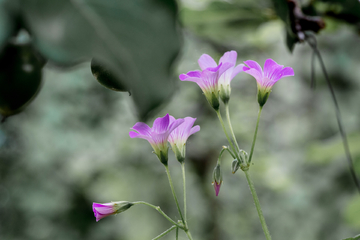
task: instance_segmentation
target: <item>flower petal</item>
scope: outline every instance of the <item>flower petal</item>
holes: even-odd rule
[[[197,70],[193,71],[191,71],[186,74],[190,77],[196,77],[200,78],[201,76],[201,71]]]
[[[198,63],[201,69],[204,70],[208,68],[213,68],[217,66],[217,65],[213,58],[207,54],[204,54],[199,58]]]
[[[244,61],[244,63],[250,68],[252,68],[258,71],[261,76],[263,76],[263,72],[261,67],[256,61],[250,60]]]
[[[132,129],[136,131],[141,135],[145,135],[150,136],[151,134],[151,128],[146,124],[142,122],[139,122],[135,124],[131,129]]]
[[[166,114],[164,117],[160,118],[160,117],[155,120],[153,124],[152,131],[154,133],[159,133],[157,134],[163,133],[167,131],[169,126],[169,114]]]
[[[200,127],[201,126],[197,125],[195,126],[192,128],[191,128],[189,136],[199,131],[200,131]]]
[[[225,53],[224,54],[221,58],[220,57],[219,63],[223,63],[228,62],[233,64],[234,65],[236,64],[237,56],[237,52],[235,51],[229,51]]]
[[[230,81],[239,73],[243,71],[244,64],[240,64],[238,65],[233,69],[232,74],[230,78]]]
[[[272,78],[271,76],[273,75],[274,71],[280,68],[281,70],[283,67],[283,65],[277,64],[274,60],[270,59],[268,59],[265,61],[264,68],[264,77],[266,77],[270,79]]]
[[[257,70],[253,68],[243,67],[243,70],[244,72],[249,74],[253,76],[260,85],[262,85],[262,76]]]
[[[220,63],[219,67],[220,66],[221,66],[219,70],[219,74],[218,75],[219,77],[225,72],[229,69],[234,66],[234,64],[229,62],[224,62],[226,63]]]

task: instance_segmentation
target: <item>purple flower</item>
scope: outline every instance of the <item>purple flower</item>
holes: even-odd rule
[[[265,104],[269,95],[271,91],[272,86],[281,78],[290,76],[294,76],[294,70],[290,67],[285,67],[276,63],[273,59],[266,59],[264,66],[264,72],[261,67],[257,62],[250,60],[243,62],[249,67],[243,67],[243,71],[251,75],[256,79],[258,88],[258,101],[261,108]]]
[[[174,122],[170,122],[169,114],[166,114],[164,117],[155,119],[152,129],[147,124],[140,122],[136,123],[132,128],[134,130],[138,132],[130,131],[129,135],[132,138],[142,138],[146,140],[150,143],[159,159],[164,165],[167,165],[168,155],[168,147],[167,143],[170,133],[182,123],[185,121],[182,119],[175,120]]]
[[[230,96],[231,91],[230,84],[231,80],[239,73],[243,71],[244,64],[240,64],[235,67],[237,58],[237,52],[235,51],[231,51],[227,52],[221,57],[219,62],[224,64],[225,63],[229,63],[233,66],[228,69],[220,76],[219,81],[220,97],[224,103],[228,103]]]
[[[114,214],[120,213],[127,210],[128,209],[134,204],[126,201],[118,201],[120,202],[102,203],[104,204],[97,203],[93,203],[93,212],[97,222],[101,219]]]
[[[219,107],[219,102],[218,83],[220,76],[228,69],[234,65],[227,62],[221,63],[218,65],[213,59],[213,58],[206,54],[204,54],[199,58],[198,62],[202,71],[197,70],[195,71],[191,71],[186,74],[181,74],[179,77],[181,81],[191,81],[197,83],[204,93],[208,101],[212,107],[217,111]]]
[[[196,118],[189,117],[185,117],[183,123],[178,126],[175,130],[170,133],[168,140],[175,154],[178,161],[182,163],[183,162],[185,158],[186,146],[186,142],[188,138],[188,137],[197,132],[200,131],[200,126],[197,125],[193,127],[194,123],[196,120]],[[172,116],[170,116],[170,123],[174,122],[177,120]]]

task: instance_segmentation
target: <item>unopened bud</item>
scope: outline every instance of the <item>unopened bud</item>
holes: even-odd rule
[[[232,174],[233,174],[239,169],[240,165],[239,161],[236,159],[235,158],[232,162],[231,166]]]
[[[117,201],[119,202],[102,203],[104,204],[97,203],[93,203],[93,212],[97,222],[101,219],[105,217],[123,212],[127,210],[132,206],[133,206],[133,203],[125,201]]]
[[[219,162],[214,169],[213,174],[213,183],[216,195],[217,196],[218,196],[222,182],[222,177],[221,170]]]

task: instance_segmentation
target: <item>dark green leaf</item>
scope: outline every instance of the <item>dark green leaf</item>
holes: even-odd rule
[[[10,43],[6,46],[0,56],[0,113],[5,117],[13,115],[19,112],[30,103],[33,98],[35,97],[41,86],[41,80],[42,76],[41,69],[43,65],[43,60],[37,55],[29,44],[23,45],[18,45]]]
[[[298,41],[297,37],[296,37],[287,31],[286,32],[286,44],[290,52],[292,53],[295,46],[295,45]]]
[[[8,39],[11,35],[13,31],[14,25],[13,27],[13,22],[11,21],[11,17],[9,12],[7,11],[6,2],[0,0],[0,52],[5,45]]]
[[[100,63],[96,59],[92,59],[91,64],[91,69],[92,73],[99,83],[108,88],[115,91],[120,91],[125,92],[129,91],[124,84],[124,79],[122,80],[117,78],[110,70]]]
[[[141,118],[145,118],[151,110],[163,103],[172,94],[174,85],[170,78],[170,66],[180,50],[180,41],[176,26],[176,6],[174,0],[137,0],[127,1],[105,0],[101,1],[95,0],[22,0],[22,6],[26,21],[34,37],[36,47],[50,61],[57,64],[68,66],[94,57],[110,69],[117,79],[121,79],[127,88],[131,90]]]

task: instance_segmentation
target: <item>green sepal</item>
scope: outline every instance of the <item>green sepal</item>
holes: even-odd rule
[[[166,166],[168,165],[168,149],[167,149],[164,151],[160,150],[157,154],[158,158],[159,158],[160,162]]]
[[[117,202],[114,202],[114,204],[113,208],[116,214],[123,212],[127,210],[134,205],[133,203],[125,201],[121,201]]]
[[[172,149],[174,153],[177,160],[181,163],[183,163],[185,159],[185,154],[182,154],[176,144],[174,144],[173,146],[172,144]]]
[[[258,93],[257,98],[258,96],[258,102],[261,108],[262,107],[263,107],[267,100],[271,91],[271,89],[265,88],[258,88]]]
[[[219,100],[219,96],[213,92],[209,93],[211,94],[205,94],[206,97],[209,103],[214,109],[216,111],[220,110],[219,109],[220,104]]]
[[[219,184],[222,182],[222,177],[220,164],[218,162],[215,168],[214,167],[213,176],[213,181]]]
[[[232,174],[235,174],[238,169],[240,168],[240,164],[239,160],[235,159],[232,161],[231,168]]]

